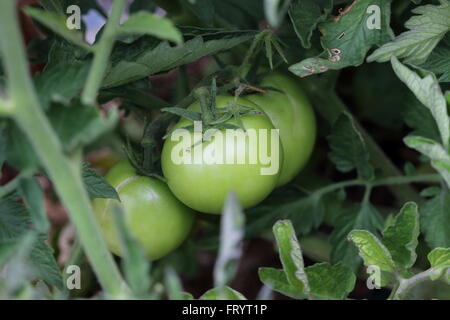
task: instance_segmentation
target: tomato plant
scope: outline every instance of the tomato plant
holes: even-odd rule
[[[450,1],[312,0],[124,0],[104,1],[0,0],[0,299],[168,299],[175,300],[262,299],[362,299],[450,299],[450,59]],[[176,316],[217,315],[214,303],[205,308],[184,301],[183,308],[164,308],[164,312]],[[263,317],[263,304],[255,301],[252,311]],[[278,312],[276,303],[268,312]]]
[[[106,176],[107,181],[116,188],[121,201],[114,199],[95,199],[94,209],[109,248],[114,254],[122,255],[121,245],[114,225],[114,206],[121,205],[125,216],[125,222],[131,234],[142,246],[150,259],[158,259],[177,248],[185,240],[191,229],[195,214],[176,199],[164,183],[154,178],[139,176],[127,161],[122,161],[114,166]]]

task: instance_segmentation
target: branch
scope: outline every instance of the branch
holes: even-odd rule
[[[68,210],[72,221],[76,228],[77,232],[85,251],[102,286],[108,295],[112,297],[121,297],[129,292],[107,247],[101,235],[101,231],[95,218],[90,204],[90,200],[82,183],[80,166],[73,166],[63,153],[61,145],[41,107],[29,73],[29,68],[20,30],[18,20],[15,0],[1,0],[0,5],[0,30],[9,37],[0,36],[0,47],[2,51],[3,64],[8,78],[9,97],[14,104],[14,109],[11,115],[26,135],[50,177],[61,200]]]
[[[97,94],[100,88],[106,72],[108,64],[108,60],[114,44],[118,30],[121,16],[124,8],[125,2],[124,0],[115,0],[113,2],[111,14],[108,20],[100,41],[94,48],[94,58],[85,86],[82,95],[82,102],[85,104],[95,104]]]

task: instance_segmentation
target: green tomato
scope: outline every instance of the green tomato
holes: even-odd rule
[[[279,129],[284,155],[282,168],[277,186],[284,185],[293,179],[305,165],[311,154],[314,146],[316,134],[316,124],[314,112],[306,96],[295,80],[288,76],[277,72],[272,72],[263,79],[259,86],[276,88],[282,92],[271,90],[263,94],[252,94],[245,97],[258,105],[268,116],[271,120],[275,128]]]
[[[162,152],[162,169],[170,189],[178,199],[188,206],[200,212],[219,214],[229,193],[234,190],[241,205],[246,208],[256,205],[264,199],[274,188],[278,180],[283,154],[279,136],[268,117],[263,112],[251,114],[240,117],[246,131],[231,129],[231,133],[236,133],[237,139],[225,134],[228,129],[217,130],[208,141],[201,142],[201,137],[193,131],[185,130],[184,141],[174,139],[177,129],[188,127],[193,125],[192,121],[183,118],[174,126],[172,135],[166,139]],[[216,108],[222,108],[234,103],[234,97],[228,96],[218,96],[216,100]],[[259,110],[257,106],[248,100],[241,98],[235,101],[241,105]],[[270,161],[259,156],[250,161],[251,157],[263,149],[267,147],[265,154],[269,157]],[[200,104],[196,102],[190,106],[188,110],[200,112]],[[258,134],[262,132],[268,133],[265,138],[261,135],[256,140],[250,138],[254,132]],[[220,141],[222,136],[222,157],[214,142]],[[181,161],[177,159],[181,154],[188,157],[191,161]],[[236,119],[232,118],[226,123],[237,125]],[[240,137],[244,143],[242,144],[236,143]],[[240,157],[246,161],[236,161]],[[226,161],[216,161],[221,158]]]
[[[149,259],[153,260],[161,258],[175,249],[183,242],[189,233],[194,219],[194,212],[181,203],[170,191],[164,183],[156,179],[138,175],[128,161],[124,160],[115,165],[106,176],[106,180],[115,187],[121,200],[109,199],[94,199],[94,210],[101,227],[104,237],[109,249],[114,253],[121,256],[121,250],[119,240],[115,229],[113,213],[114,204],[122,206],[125,217],[125,223],[130,233],[144,249]]]

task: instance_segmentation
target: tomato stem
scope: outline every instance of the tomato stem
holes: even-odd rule
[[[128,293],[127,288],[111,255],[108,251],[101,235],[100,229],[94,216],[89,199],[81,179],[81,161],[72,161],[64,155],[63,149],[48,120],[43,112],[30,76],[28,63],[19,27],[15,0],[2,0],[0,4],[0,29],[9,37],[0,37],[0,47],[2,51],[3,62],[8,80],[8,87],[9,95],[14,103],[14,108],[11,116],[25,133],[55,186],[57,193],[69,212],[71,220],[75,226],[86,253],[102,286],[111,297],[120,297]]]
[[[82,102],[85,104],[94,104],[96,100],[97,94],[100,88],[107,69],[109,57],[113,47],[119,27],[120,19],[124,8],[125,2],[124,0],[117,0],[113,2],[111,14],[107,22],[99,43],[94,48],[94,58],[82,95]]]

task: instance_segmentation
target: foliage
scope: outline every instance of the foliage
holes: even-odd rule
[[[294,299],[328,299],[371,298],[368,288],[361,297],[354,288],[372,285],[390,292],[389,299],[449,298],[450,268],[450,1],[324,0],[195,0],[153,1],[135,0],[127,7],[124,0],[114,0],[110,12],[92,1],[65,1],[41,0],[35,5],[16,8],[16,0],[1,0],[0,5],[0,30],[9,37],[0,37],[0,299],[63,299],[92,297],[110,299],[242,300],[254,297],[234,287],[242,269],[253,255],[269,255],[272,249],[248,252],[247,246],[259,241],[274,243],[281,263],[280,268],[259,267],[259,282],[250,286],[261,288],[259,298],[271,296],[272,290]],[[122,199],[102,175],[119,158],[128,157],[138,173],[166,181],[161,172],[161,146],[178,117],[203,121],[207,126],[223,129],[230,118],[261,112],[238,104],[218,111],[212,105],[217,94],[238,98],[270,92],[283,93],[283,88],[265,87],[259,81],[271,70],[295,77],[301,90],[306,92],[316,112],[318,132],[316,148],[306,168],[290,183],[274,190],[261,204],[243,211],[237,197],[230,192],[219,219],[198,213],[197,224],[188,240],[177,250],[157,261],[149,262],[127,228],[125,213],[116,207],[112,226],[117,232],[123,257],[115,260],[106,245],[92,211],[92,198]],[[91,29],[85,18],[77,31],[66,27],[68,5],[77,5],[83,15],[93,11],[106,21],[91,44],[84,40]],[[96,274],[78,293],[67,288],[69,265],[81,265],[83,274]],[[211,273],[208,290],[185,292],[186,274],[193,277],[203,272],[205,260]],[[65,224],[76,228],[75,245],[64,248]],[[186,107],[200,99],[202,112],[187,111]],[[63,223],[54,217],[56,210],[60,217],[68,213]]]

